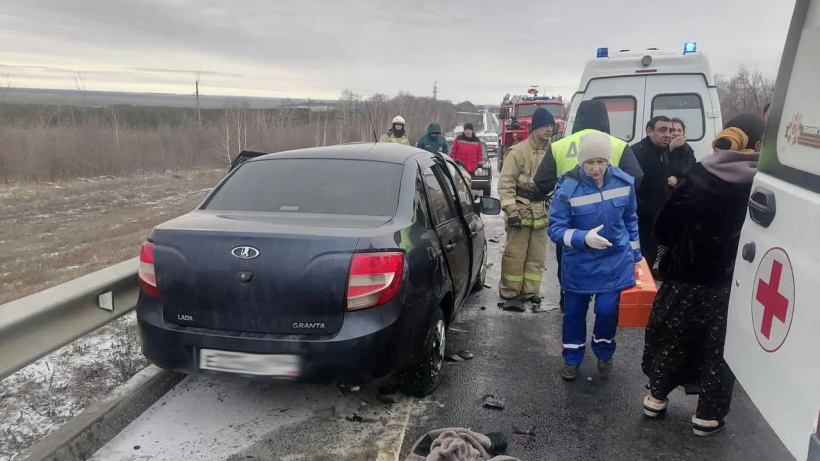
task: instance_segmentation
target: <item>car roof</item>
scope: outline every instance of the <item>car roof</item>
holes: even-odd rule
[[[331,146],[299,149],[268,154],[250,160],[246,163],[276,159],[335,159],[358,160],[372,160],[390,163],[403,164],[410,158],[426,151],[417,148],[395,143],[370,143],[355,142],[357,143],[344,144]]]

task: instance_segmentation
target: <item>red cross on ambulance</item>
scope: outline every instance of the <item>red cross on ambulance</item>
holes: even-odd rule
[[[753,326],[758,343],[766,352],[773,353],[780,349],[787,339],[791,326],[794,310],[795,291],[793,269],[787,253],[782,248],[772,248],[765,255],[758,266],[753,291],[751,311]]]

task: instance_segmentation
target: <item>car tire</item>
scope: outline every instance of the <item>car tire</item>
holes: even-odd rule
[[[437,306],[424,345],[424,352],[422,358],[403,373],[401,381],[404,392],[418,398],[423,398],[428,396],[436,390],[440,382],[444,360],[446,341],[446,326],[443,310]]]
[[[484,254],[480,271],[477,275],[473,285],[472,292],[478,292],[484,290],[484,285],[486,281],[487,269],[487,243],[485,239],[484,248]]]

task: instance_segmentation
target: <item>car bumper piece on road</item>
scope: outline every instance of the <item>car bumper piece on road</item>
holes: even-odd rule
[[[137,313],[143,353],[150,362],[165,369],[191,374],[207,372],[199,369],[199,356],[202,349],[272,355],[299,356],[299,380],[317,382],[340,380],[359,382],[386,377],[404,369],[420,354],[429,324],[428,301],[406,307],[388,305],[359,312],[347,313],[342,328],[331,337],[315,337],[236,332],[181,326],[169,323],[163,318],[161,302],[141,299]]]

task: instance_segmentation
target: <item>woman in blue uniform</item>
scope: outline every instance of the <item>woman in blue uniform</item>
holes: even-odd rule
[[[612,370],[612,359],[616,346],[615,337],[617,326],[620,291],[635,286],[635,264],[642,259],[639,240],[636,196],[633,177],[610,165],[611,147],[607,134],[592,132],[581,137],[578,158],[579,165],[560,179],[551,204],[548,233],[552,240],[563,245],[561,272],[561,286],[565,293],[563,325],[563,355],[565,366],[561,374],[565,380],[571,381],[577,378],[584,355],[586,342],[586,318],[590,298],[594,295],[596,316],[592,339],[592,351],[598,359],[598,369],[601,377],[607,378]]]

